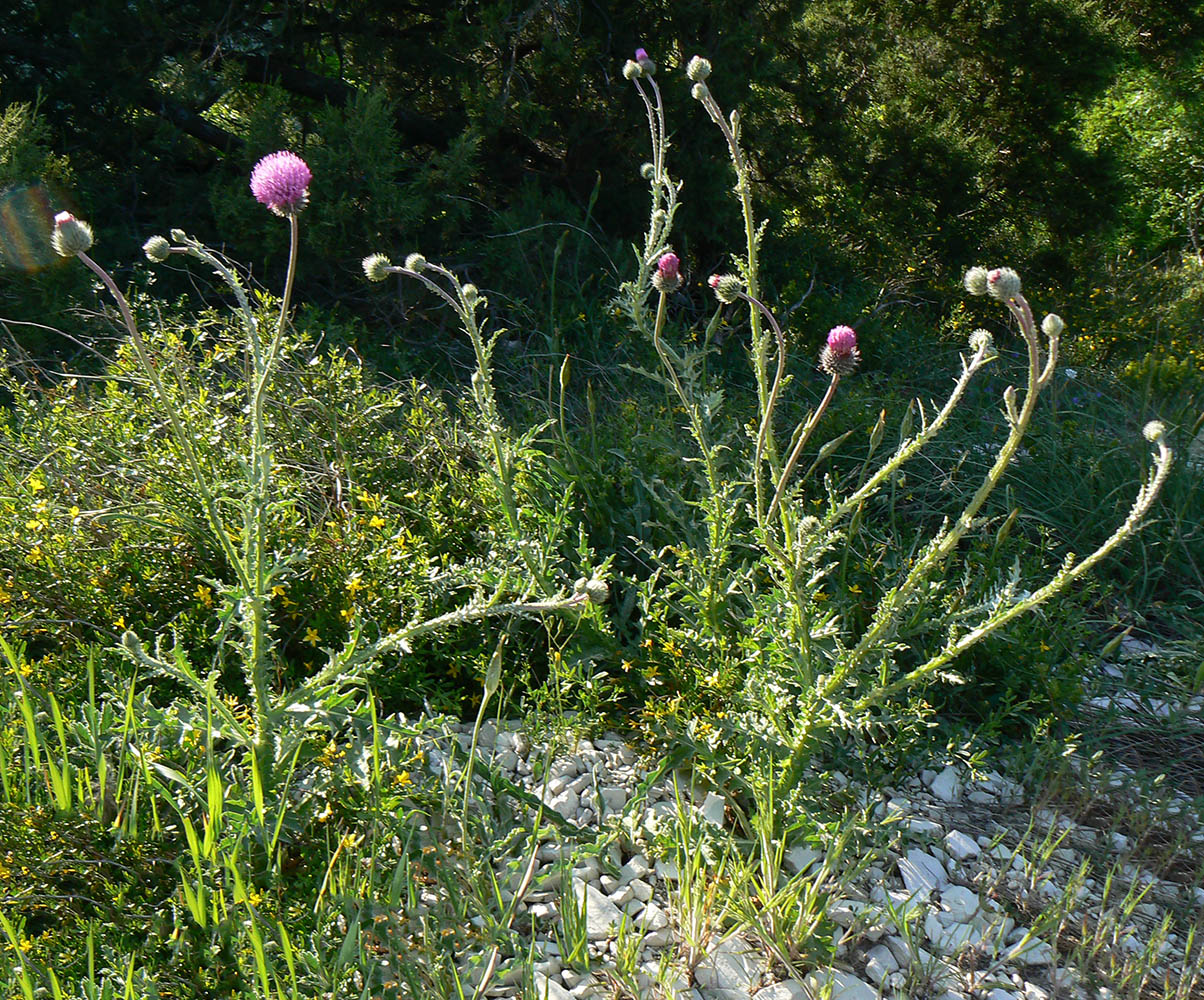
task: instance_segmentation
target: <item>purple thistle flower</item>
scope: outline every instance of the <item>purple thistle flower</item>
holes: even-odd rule
[[[827,342],[820,354],[819,369],[834,378],[850,374],[854,371],[860,360],[855,329],[845,325],[838,325],[830,330],[827,336]]]
[[[638,62],[643,62],[649,58],[647,51],[642,47],[636,49],[634,58]]]
[[[657,290],[663,293],[674,292],[682,283],[680,272],[680,261],[676,254],[668,251],[659,258],[656,272],[653,276],[652,283]]]
[[[251,175],[250,186],[254,197],[276,214],[282,216],[295,215],[305,208],[308,202],[308,188],[313,176],[303,159],[289,151],[280,151],[264,157],[254,167]]]
[[[650,57],[645,49],[641,47],[636,50],[635,55],[635,60],[644,75],[650,76],[656,72],[656,65]]]

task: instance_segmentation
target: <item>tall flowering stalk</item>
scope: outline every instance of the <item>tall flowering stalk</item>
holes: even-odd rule
[[[230,530],[222,517],[223,501],[214,488],[215,478],[196,450],[191,433],[136,322],[129,303],[110,275],[88,255],[93,240],[91,228],[65,212],[56,217],[52,240],[60,255],[76,257],[98,276],[117,303],[136,358],[189,469],[204,510],[207,526],[235,577],[229,585],[214,580],[242,633],[241,660],[254,711],[249,722],[239,717],[220,696],[218,670],[201,676],[178,646],[167,653],[158,642],[151,652],[131,630],[122,635],[122,650],[141,665],[179,681],[206,704],[223,733],[247,748],[257,814],[264,819],[266,798],[280,776],[280,767],[305,733],[289,719],[321,717],[326,707],[342,704],[348,689],[357,685],[383,654],[408,652],[412,642],[420,636],[496,616],[545,615],[607,600],[605,583],[581,579],[571,594],[549,593],[546,600],[528,600],[529,587],[518,601],[502,601],[499,593],[432,619],[407,622],[371,641],[364,641],[361,622],[355,622],[343,646],[327,650],[327,663],[293,691],[273,689],[274,663],[269,608],[273,583],[301,554],[273,555],[268,538],[273,506],[273,458],[265,413],[270,383],[279,363],[289,321],[299,246],[299,215],[307,205],[312,174],[302,159],[289,151],[265,156],[252,171],[250,189],[257,201],[288,222],[290,251],[279,315],[267,336],[261,331],[242,281],[220,256],[180,230],[148,239],[143,250],[157,264],[179,253],[206,262],[233,292],[246,337],[248,438],[245,459],[246,489],[236,502],[243,518],[240,533]],[[445,295],[470,324],[484,377],[473,388],[495,427],[500,423],[488,378],[488,348],[473,314],[481,299],[473,285],[457,285],[457,299]],[[505,503],[517,521],[511,480],[506,480]],[[409,262],[421,270],[417,256]]]

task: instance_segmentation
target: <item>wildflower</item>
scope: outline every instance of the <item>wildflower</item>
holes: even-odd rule
[[[635,61],[645,75],[652,76],[656,71],[656,66],[649,56],[646,50],[641,47],[636,50],[634,55]]]
[[[211,607],[213,603],[211,588],[198,583],[195,593],[196,598],[207,607]]]
[[[1147,423],[1143,429],[1143,435],[1149,442],[1156,443],[1161,441],[1165,434],[1165,425],[1160,421],[1155,420]]]
[[[994,346],[992,334],[988,331],[984,329],[977,329],[971,333],[969,340],[970,348],[977,353],[981,352],[988,359],[993,358],[997,356]]]
[[[729,304],[737,300],[742,289],[742,284],[739,278],[733,275],[724,275],[714,274],[708,280],[708,285],[714,290],[719,301],[725,304]]]
[[[368,280],[375,282],[383,281],[388,276],[390,264],[389,258],[381,253],[375,253],[364,258],[362,262],[363,270]]]
[[[1010,268],[1003,267],[990,270],[987,276],[987,292],[993,297],[1006,302],[1021,294],[1021,280],[1017,272]]]
[[[36,476],[30,478],[28,482],[31,492],[36,493],[45,489],[45,482]]]
[[[856,339],[856,332],[850,327],[840,324],[829,331],[826,344],[820,354],[819,369],[834,378],[851,374],[860,360]]]
[[[316,647],[321,638],[313,627],[308,627],[306,633],[302,641],[309,643],[311,646]]]
[[[988,293],[988,273],[985,267],[975,266],[967,270],[963,280],[964,286],[971,295],[981,296]]]
[[[628,80],[633,80],[642,76],[642,72],[638,63],[633,60],[627,60],[622,71],[624,77]]]
[[[660,292],[665,294],[675,291],[682,283],[680,272],[680,261],[676,254],[669,252],[661,256],[657,264],[657,269],[652,279],[653,286]]]
[[[1042,330],[1048,337],[1055,338],[1061,335],[1064,328],[1064,323],[1060,316],[1051,312],[1043,318],[1042,325]]]
[[[144,244],[142,248],[148,260],[155,263],[160,263],[166,260],[171,251],[170,242],[160,235],[152,235]]]
[[[282,216],[293,216],[303,210],[308,202],[308,188],[313,176],[303,159],[289,151],[280,151],[264,157],[253,168],[250,184],[254,197],[276,214]]]
[[[1077,370],[1073,368],[1064,368],[1064,374],[1067,379],[1073,379],[1077,378]]]
[[[712,71],[711,63],[703,57],[696,55],[689,61],[687,68],[687,78],[696,83],[700,83],[708,78]]]
[[[93,231],[88,224],[77,219],[71,213],[63,211],[54,216],[54,228],[51,239],[54,250],[63,257],[70,257],[90,249],[94,241]]]

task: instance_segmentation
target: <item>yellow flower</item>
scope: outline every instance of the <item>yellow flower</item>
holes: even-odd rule
[[[32,492],[36,493],[45,489],[45,483],[41,478],[34,476],[29,479],[29,486]]]
[[[128,581],[124,581],[121,587],[121,593],[127,597],[134,595],[134,588]]]
[[[303,641],[307,642],[312,646],[316,647],[320,640],[320,636],[313,627],[308,627],[305,635]]]
[[[73,519],[78,518],[81,512],[78,506],[73,505],[69,510],[69,516]]]
[[[198,583],[195,593],[196,598],[207,607],[211,607],[213,603],[212,594],[212,590],[208,587]]]
[[[374,515],[368,522],[370,527],[377,529],[385,527],[387,523],[385,520],[378,515]]]
[[[115,629],[126,629],[126,624],[124,616],[120,616],[114,620],[112,624]]]
[[[395,783],[402,787],[405,787],[413,784],[413,782],[408,771],[403,770],[396,775],[395,779]]]
[[[352,577],[347,580],[345,587],[353,598],[359,591],[364,588],[364,584],[361,578],[357,575]]]
[[[271,592],[273,596],[279,597],[283,597],[285,594],[285,587],[281,585],[273,586]]]

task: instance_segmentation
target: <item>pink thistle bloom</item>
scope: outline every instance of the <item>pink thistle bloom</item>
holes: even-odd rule
[[[682,283],[680,272],[680,261],[676,254],[668,251],[659,258],[656,272],[651,280],[655,289],[663,293],[669,293],[675,291]]]
[[[839,355],[847,355],[856,350],[856,331],[847,325],[839,325],[831,329],[827,336],[827,346],[835,353]]]
[[[835,378],[851,374],[855,369],[860,360],[855,329],[845,325],[838,325],[830,330],[827,336],[826,346],[821,350],[819,366],[820,370]]]
[[[641,63],[649,59],[647,51],[642,47],[635,50],[635,60]]]
[[[714,274],[709,277],[708,282],[709,287],[716,290],[721,280],[720,274]]]
[[[305,208],[308,202],[308,188],[313,176],[303,159],[289,151],[280,151],[264,157],[254,167],[251,175],[250,186],[254,197],[277,215],[286,216],[295,215]]]

